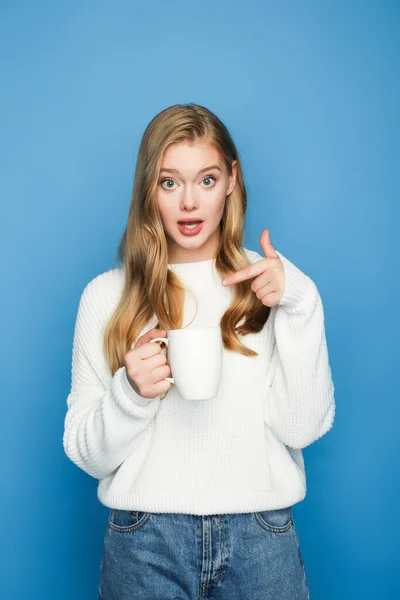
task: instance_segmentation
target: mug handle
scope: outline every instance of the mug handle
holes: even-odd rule
[[[164,342],[168,347],[168,338],[157,337],[150,340],[150,342],[155,342],[160,341]],[[167,377],[164,379],[174,384],[175,384],[174,379],[173,377]]]

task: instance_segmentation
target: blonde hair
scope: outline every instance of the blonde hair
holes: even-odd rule
[[[242,246],[244,221],[247,204],[247,197],[238,152],[227,129],[217,116],[203,106],[191,103],[171,105],[155,116],[145,130],[139,149],[127,225],[117,249],[118,257],[125,270],[125,280],[122,295],[106,327],[104,338],[104,352],[112,374],[124,364],[124,357],[154,315],[158,318],[157,328],[169,330],[182,328],[184,290],[178,276],[168,268],[168,251],[166,238],[156,200],[156,191],[164,153],[170,145],[185,141],[190,143],[203,142],[212,144],[219,152],[230,176],[232,172],[232,161],[237,160],[237,173],[235,187],[226,199],[224,211],[220,224],[220,240],[215,263],[216,270],[224,277],[246,266],[249,262]],[[250,287],[252,280],[247,280],[233,285],[233,301],[220,320],[223,345],[227,349],[249,356],[258,356],[257,352],[245,346],[238,336],[260,331],[268,318],[270,309],[262,304]]]

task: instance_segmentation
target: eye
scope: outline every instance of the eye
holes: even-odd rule
[[[203,182],[205,180],[210,180],[210,179],[214,181],[214,185],[207,185],[204,187],[214,187],[216,180],[216,178],[210,175],[207,176],[203,178]]]
[[[164,183],[168,184],[172,184],[177,183],[171,178],[164,178],[159,182],[161,186],[163,189],[172,190],[175,188],[171,185],[164,186]],[[203,182],[207,180],[211,180],[215,183],[212,185],[205,185],[206,188],[210,188],[215,186],[216,180],[215,176],[210,175],[206,175],[202,180]]]
[[[160,181],[161,186],[165,189],[174,189],[171,187],[164,187],[163,183],[170,182],[175,183],[173,179],[169,178],[165,178]]]

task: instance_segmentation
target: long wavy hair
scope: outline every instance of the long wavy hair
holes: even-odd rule
[[[202,106],[193,103],[172,105],[155,116],[145,130],[139,148],[127,225],[117,248],[117,255],[124,268],[125,275],[123,291],[118,303],[106,327],[104,337],[104,353],[112,374],[124,364],[124,357],[154,315],[158,318],[157,328],[168,330],[178,329],[182,327],[185,288],[183,287],[178,275],[168,268],[168,254],[167,241],[156,199],[157,186],[164,153],[170,145],[185,141],[191,143],[210,143],[218,150],[230,176],[232,172],[232,161],[237,160],[237,175],[234,190],[226,197],[225,206],[220,224],[220,238],[215,264],[217,271],[224,277],[246,266],[249,262],[242,246],[244,222],[247,204],[247,196],[238,151],[226,127],[214,113]],[[239,337],[260,331],[267,320],[271,309],[263,305],[250,288],[251,279],[233,285],[233,299],[220,321],[223,345],[227,349],[238,352],[246,356],[258,356],[257,352],[245,346]]]

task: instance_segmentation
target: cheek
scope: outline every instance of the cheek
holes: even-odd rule
[[[208,208],[210,216],[215,216],[215,218],[220,218],[221,214],[223,213],[226,197],[223,191],[219,190],[219,191],[215,193],[208,203]]]
[[[157,203],[160,215],[163,222],[169,222],[167,221],[171,218],[170,215],[170,208],[168,205],[168,201],[160,195],[158,195],[157,198]]]

